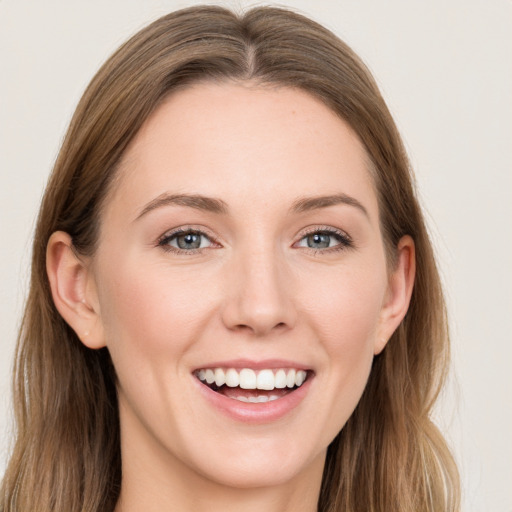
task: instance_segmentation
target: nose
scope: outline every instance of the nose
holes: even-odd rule
[[[249,249],[232,263],[228,271],[227,295],[222,314],[224,324],[228,329],[238,331],[245,331],[255,336],[260,337],[279,331],[285,331],[294,327],[297,317],[296,310],[293,300],[293,295],[290,276],[282,257],[280,258],[271,250],[261,250],[257,251]]]

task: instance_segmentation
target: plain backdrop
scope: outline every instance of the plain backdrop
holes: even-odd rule
[[[508,0],[433,0],[419,3],[408,0],[284,0],[279,5],[290,6],[326,25],[350,44],[372,69],[401,131],[416,172],[419,191],[437,250],[448,299],[453,339],[453,367],[449,383],[435,416],[453,447],[462,473],[465,512],[512,512],[512,228],[512,2]],[[0,474],[5,467],[10,442],[10,371],[17,329],[28,284],[31,237],[42,192],[73,110],[81,94],[98,67],[121,42],[150,21],[167,12],[200,2],[161,0],[0,0]],[[224,6],[243,8],[257,3],[221,1]]]

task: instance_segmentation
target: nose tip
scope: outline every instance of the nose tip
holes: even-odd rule
[[[228,329],[238,331],[245,331],[257,337],[261,337],[273,332],[284,331],[293,327],[296,320],[296,313],[283,270],[275,261],[268,261],[264,262],[259,259],[256,263],[251,265],[247,262],[232,273],[230,291],[223,312],[223,321]]]

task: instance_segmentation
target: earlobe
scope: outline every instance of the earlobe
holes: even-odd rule
[[[400,239],[397,248],[397,257],[395,266],[389,277],[388,288],[383,306],[381,312],[379,331],[376,341],[374,353],[377,354],[381,352],[405,316],[409,307],[414,285],[416,267],[415,250],[415,245],[413,239],[407,235]]]
[[[71,237],[66,232],[58,231],[51,235],[47,246],[46,263],[47,272],[53,299],[56,307],[63,318],[86,346],[95,350],[105,346],[103,332],[96,295],[91,285],[92,277],[89,269],[85,261],[77,255],[73,248]]]

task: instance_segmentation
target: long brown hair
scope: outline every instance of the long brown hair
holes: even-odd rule
[[[369,71],[351,49],[325,28],[302,16],[284,9],[261,7],[239,16],[223,8],[202,6],[181,10],[160,18],[130,39],[107,61],[93,79],[79,103],[48,184],[38,219],[33,248],[31,285],[18,343],[14,376],[14,400],[18,437],[2,484],[0,512],[53,511],[113,511],[121,486],[121,461],[115,375],[107,349],[94,351],[86,348],[60,316],[53,303],[45,268],[45,252],[50,235],[58,229],[70,233],[75,249],[84,254],[94,254],[103,201],[116,174],[116,165],[142,124],[172,90],[200,80],[246,80],[300,88],[320,99],[350,125],[366,147],[378,196],[382,228],[390,262],[399,239],[408,233],[416,242],[417,276],[409,311],[383,352],[375,358],[369,381],[355,412],[329,447],[319,502],[321,512],[438,512],[459,510],[458,474],[446,444],[429,416],[446,374],[449,344],[443,293],[430,242],[413,186],[408,160],[394,122]]]

